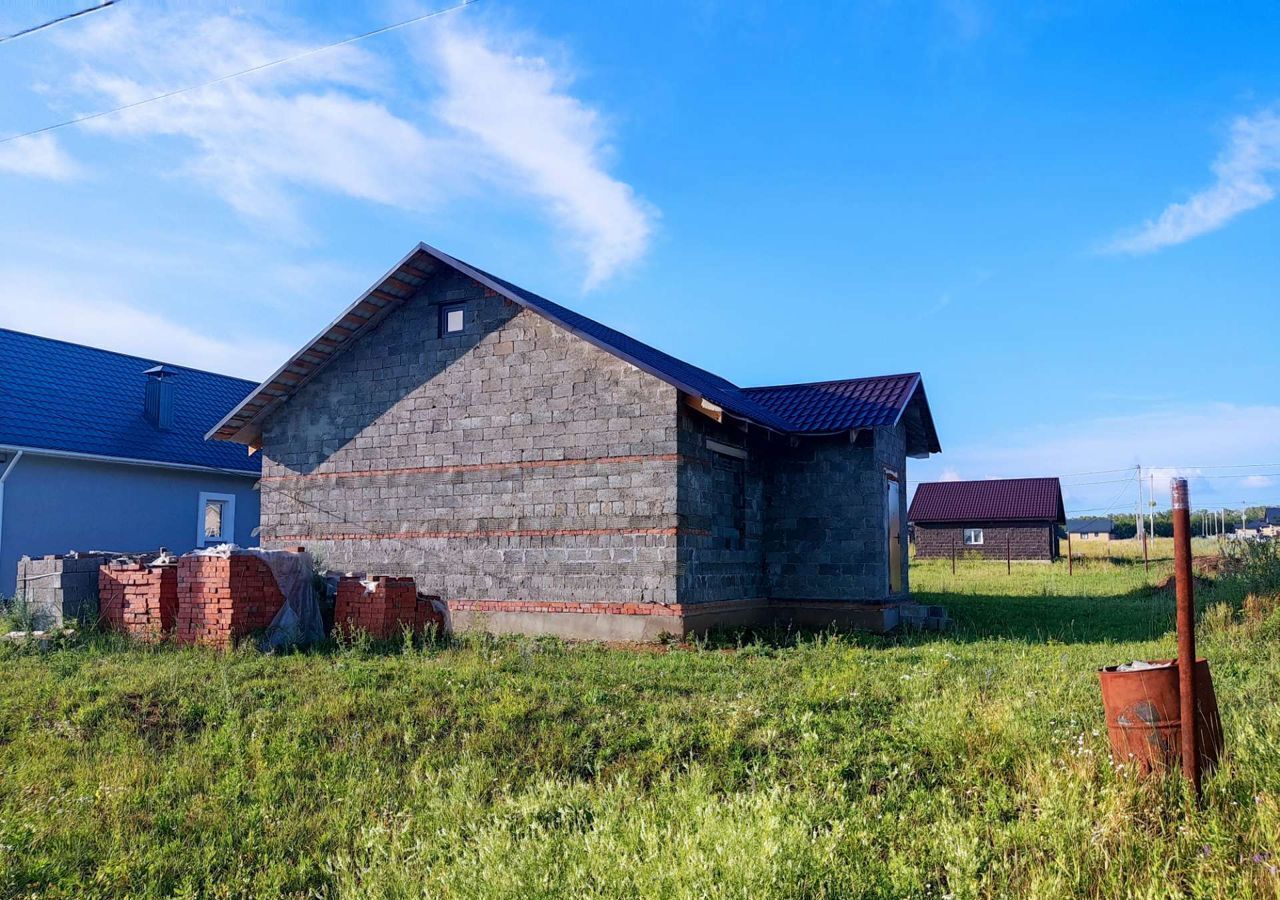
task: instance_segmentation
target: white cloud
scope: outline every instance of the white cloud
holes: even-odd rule
[[[1114,415],[994,434],[984,441],[950,447],[941,455],[912,465],[911,480],[934,480],[958,475],[968,480],[994,477],[1061,476],[1069,509],[1090,510],[1112,504],[1114,511],[1132,510],[1138,497],[1133,467],[1142,462],[1144,491],[1148,491],[1154,474],[1157,502],[1168,504],[1169,479],[1177,475],[1190,480],[1193,505],[1238,503],[1245,493],[1270,487],[1243,468],[1226,468],[1280,460],[1280,406],[1242,406],[1231,404],[1209,404],[1190,407],[1160,409],[1128,415]]]
[[[87,300],[83,286],[63,285],[51,286],[48,276],[0,271],[0,326],[167,362],[258,380],[273,372],[293,349],[274,341],[242,337],[230,342],[205,334],[176,321],[142,309],[114,297],[98,294]]]
[[[407,61],[370,45],[349,45],[85,123],[95,133],[141,142],[148,153],[179,151],[178,175],[196,178],[246,217],[305,234],[299,201],[312,191],[436,214],[448,201],[490,194],[533,199],[585,259],[585,286],[594,287],[642,257],[649,244],[654,213],[627,184],[607,174],[604,162],[610,151],[601,113],[570,94],[565,67],[507,48],[511,41],[492,31],[449,29],[442,20],[402,32],[413,51]],[[57,39],[78,67],[71,82],[78,97],[94,109],[131,103],[180,86],[197,84],[323,43],[324,38],[291,37],[302,29],[178,6],[174,12],[137,14],[126,7]]]
[[[348,46],[88,122],[85,127],[110,136],[134,138],[179,137],[192,149],[182,172],[199,178],[241,213],[277,225],[296,224],[296,198],[289,188],[313,189],[386,204],[414,206],[427,203],[433,161],[442,156],[436,144],[416,126],[390,112],[383,103],[353,93],[370,89],[387,74],[381,62],[357,47]],[[279,38],[261,26],[242,19],[186,13],[140,17],[126,10],[102,19],[65,42],[83,63],[73,83],[103,106],[128,104],[179,86],[198,84],[234,71],[299,52],[310,44]]]
[[[1170,204],[1155,220],[1149,220],[1136,232],[1116,239],[1107,247],[1111,252],[1145,253],[1181,243],[1221,228],[1235,216],[1271,201],[1277,192],[1271,180],[1280,167],[1280,115],[1274,110],[1268,110],[1251,117],[1240,117],[1232,124],[1230,142],[1212,166],[1216,180],[1214,184],[1181,203]]]
[[[66,153],[53,135],[46,133],[11,141],[0,145],[0,170],[20,175],[61,181],[79,177],[82,173],[81,167]]]
[[[445,92],[436,106],[442,119],[460,132],[474,136],[488,153],[511,166],[532,192],[550,201],[552,215],[573,235],[588,260],[587,288],[599,283],[641,258],[647,248],[652,231],[652,211],[638,199],[630,186],[608,175],[602,162],[608,151],[600,114],[567,93],[567,77],[542,57],[499,51],[474,33],[447,28],[439,30],[435,50]]]
[[[1276,483],[1273,477],[1262,475],[1250,475],[1241,480],[1242,487],[1253,489],[1261,489],[1271,487]]]

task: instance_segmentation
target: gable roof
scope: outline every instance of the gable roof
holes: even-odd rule
[[[1266,524],[1280,525],[1280,507],[1264,507],[1263,520]]]
[[[734,416],[782,434],[815,434],[891,425],[908,416],[909,453],[922,456],[940,449],[919,374],[780,387],[743,389],[723,378],[677,358],[423,243],[419,245],[208,433],[210,438],[248,443],[256,441],[263,418],[316,374],[339,352],[380,323],[392,310],[417,295],[442,266],[454,269],[521,307],[535,311],[570,332],[688,394],[709,401]],[[790,396],[773,391],[791,391]]]
[[[157,361],[0,328],[0,358],[4,363],[4,382],[0,394],[0,446],[173,465],[198,467],[258,474],[261,460],[248,458],[243,449],[205,440],[205,432],[253,389],[253,382],[189,368],[163,364],[172,377],[174,408],[172,428],[161,432],[144,418],[145,371],[161,364]]]
[[[1080,517],[1068,519],[1066,525],[1068,532],[1076,534],[1097,533],[1111,533],[1113,525],[1111,519],[1104,517]]]
[[[925,483],[918,485],[908,513],[908,521],[918,523],[1022,521],[1049,521],[1061,524],[1066,522],[1059,479],[1055,477]]]

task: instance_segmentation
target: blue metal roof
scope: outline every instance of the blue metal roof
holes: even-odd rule
[[[1106,534],[1112,533],[1113,525],[1112,519],[1105,517],[1078,517],[1067,520],[1066,527],[1069,532],[1075,534],[1097,533]]]
[[[165,363],[172,376],[174,412],[172,429],[160,431],[143,417],[146,372],[161,362],[0,328],[0,445],[160,463],[207,467],[256,474],[260,471],[260,458],[249,458],[242,446],[205,440],[205,432],[245,398],[256,387],[253,382]]]

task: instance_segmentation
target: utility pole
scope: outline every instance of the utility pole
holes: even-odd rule
[[[1154,521],[1154,512],[1156,507],[1154,481],[1154,471],[1149,474],[1150,480],[1150,489],[1148,494],[1149,504],[1150,534],[1153,539],[1156,535]]]
[[[1136,529],[1136,535],[1141,544],[1144,562],[1144,571],[1149,571],[1149,560],[1148,545],[1145,524],[1145,519],[1142,512],[1143,498],[1143,482],[1140,463],[1137,467],[1137,481],[1138,493],[1135,519]]]
[[[1145,544],[1145,520],[1142,514],[1143,487],[1143,483],[1141,475],[1141,465],[1137,464],[1137,476],[1138,494],[1136,506],[1136,514],[1135,518],[1136,532],[1135,536],[1141,542]]]

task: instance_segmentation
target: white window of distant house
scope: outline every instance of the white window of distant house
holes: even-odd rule
[[[963,533],[963,543],[967,546],[983,545],[984,541],[984,534],[983,529],[977,528],[966,528]]]
[[[462,332],[465,325],[465,305],[461,303],[451,303],[440,306],[440,336]]]
[[[197,547],[203,547],[233,542],[234,528],[235,496],[230,494],[203,492],[199,493]]]

